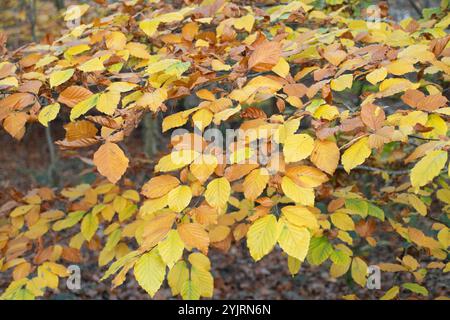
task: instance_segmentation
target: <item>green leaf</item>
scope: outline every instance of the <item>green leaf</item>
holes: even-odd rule
[[[137,251],[132,251],[127,254],[114,262],[110,266],[103,276],[100,280],[101,281],[105,280],[106,279],[113,274],[114,274],[122,267],[127,263],[133,260],[139,253],[139,251],[135,250]]]
[[[333,248],[329,241],[326,237],[322,236],[323,237],[315,237],[311,238],[309,249],[308,257],[307,258],[309,263],[313,265],[319,265],[326,261],[333,251]]]
[[[199,300],[200,296],[200,290],[198,286],[191,280],[187,280],[183,285],[181,291],[181,295],[184,300]]]
[[[115,247],[120,240],[121,238],[121,228],[114,230],[109,236],[106,242],[105,246],[103,250],[105,251],[109,251],[115,248]]]
[[[172,293],[174,296],[178,294],[182,291],[184,283],[188,281],[189,279],[189,271],[188,269],[185,261],[178,261],[170,270],[167,277],[168,282],[171,289]]]
[[[385,216],[384,211],[380,208],[376,206],[371,203],[368,203],[368,213],[369,215],[379,219],[379,220],[383,221],[385,220]]]
[[[86,240],[89,241],[91,240],[98,228],[99,224],[99,220],[96,214],[94,214],[91,212],[86,215],[83,219],[82,223],[81,224],[81,232]]]
[[[346,199],[345,202],[345,207],[353,212],[358,214],[364,218],[367,217],[369,206],[368,202],[364,200],[360,199]]]
[[[84,211],[77,211],[69,213],[68,217],[62,220],[56,222],[53,226],[53,230],[56,231],[60,231],[71,227],[78,223],[83,217],[86,212]]]
[[[91,109],[96,106],[97,102],[98,102],[99,94],[93,94],[88,98],[76,104],[72,109],[70,115],[70,120],[73,121],[80,117],[82,115],[86,113]]]
[[[403,288],[407,289],[415,293],[420,294],[424,296],[428,296],[429,294],[428,290],[424,287],[416,283],[405,283],[401,286],[403,286]]]

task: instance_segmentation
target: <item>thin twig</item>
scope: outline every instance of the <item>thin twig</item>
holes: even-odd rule
[[[418,136],[414,135],[409,135],[409,137],[418,139],[422,140],[431,141],[441,141],[440,139],[428,138]]]
[[[362,170],[376,172],[385,172],[391,175],[401,175],[408,174],[409,172],[409,170],[395,170],[385,169],[373,167],[362,165],[361,165],[351,169],[354,170]],[[338,165],[337,169],[344,169],[344,167],[342,165]]]

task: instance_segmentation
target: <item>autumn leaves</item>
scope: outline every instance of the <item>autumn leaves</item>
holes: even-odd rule
[[[227,251],[233,243],[246,238],[251,257],[259,261],[277,246],[286,253],[289,271],[295,275],[304,261],[316,266],[331,260],[330,276],[337,278],[349,272],[357,284],[365,286],[367,263],[361,248],[383,245],[383,237],[388,231],[436,259],[445,260],[448,246],[448,227],[440,221],[424,232],[408,224],[433,213],[429,204],[436,199],[450,205],[450,190],[447,182],[449,106],[443,90],[449,73],[449,39],[445,35],[448,18],[427,21],[373,22],[348,17],[346,10],[325,11],[300,1],[263,8],[242,7],[235,3],[205,1],[177,10],[165,3],[146,2],[133,7],[119,1],[110,7],[113,16],[73,28],[51,46],[13,57],[12,62],[0,62],[0,88],[7,93],[0,101],[0,119],[5,130],[16,139],[23,138],[26,123],[36,121],[46,126],[59,117],[71,121],[64,125],[65,137],[56,143],[65,150],[99,145],[93,153],[93,163],[104,180],[63,190],[70,213],[40,213],[40,204],[25,198],[10,211],[10,233],[0,239],[22,235],[31,242],[51,229],[56,232],[72,228],[77,231],[63,251],[77,257],[83,246],[99,249],[99,267],[112,262],[104,278],[114,275],[113,286],[121,285],[131,269],[142,288],[153,297],[166,277],[173,294],[188,299],[213,296],[213,280],[208,253],[212,247]],[[143,186],[121,192],[120,181],[132,163],[118,144],[137,127],[146,112],[162,115],[161,130],[167,137],[172,131],[167,153],[154,161],[154,166]],[[384,181],[385,187],[363,186],[352,174],[352,170],[368,168],[381,174],[366,181]],[[87,11],[88,5],[70,7],[64,17],[68,21],[81,18]],[[404,165],[412,167],[410,176],[394,168]],[[195,104],[172,104],[188,96]],[[417,285],[404,284],[404,288],[424,293]],[[30,265],[22,265],[15,274],[24,275]],[[400,289],[393,287],[386,297],[395,297]],[[55,272],[45,273],[53,287]],[[104,225],[104,245],[100,239],[100,227]],[[406,265],[418,267],[408,257]],[[17,286],[21,289],[35,279]],[[234,137],[227,139],[226,128]],[[351,248],[358,244],[358,255]],[[448,211],[443,205],[439,213]]]

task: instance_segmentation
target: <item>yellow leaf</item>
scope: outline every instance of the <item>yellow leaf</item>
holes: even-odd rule
[[[181,150],[173,151],[169,154],[161,158],[158,163],[155,167],[155,172],[168,172],[176,170],[186,166],[193,162],[199,155],[199,153],[192,150],[187,150],[183,149]]]
[[[198,288],[200,296],[211,298],[213,296],[214,284],[214,280],[210,272],[204,269],[193,266],[191,270],[191,280],[194,285]]]
[[[371,150],[368,144],[368,136],[360,139],[355,143],[351,146],[343,153],[341,161],[346,172],[349,173],[352,169],[361,164],[371,155]]]
[[[301,261],[295,258],[288,255],[288,268],[292,276],[295,276],[299,271],[301,267]]]
[[[117,92],[121,93],[130,91],[136,87],[137,85],[133,83],[125,82],[114,82],[110,84],[107,89],[112,92]]]
[[[140,214],[144,217],[148,215],[150,215],[162,209],[168,205],[168,199],[167,195],[164,195],[159,198],[151,199],[144,202],[140,209]]]
[[[187,281],[183,283],[180,294],[181,294],[183,300],[199,300],[200,298],[200,288],[198,283],[191,280],[187,280]]]
[[[253,201],[260,196],[266,187],[269,180],[269,171],[265,168],[257,168],[259,169],[254,169],[251,173],[247,175],[243,183],[244,191],[245,198]]]
[[[306,227],[313,231],[318,230],[319,226],[317,219],[313,213],[306,207],[299,205],[294,206],[286,206],[282,208],[282,215],[292,224],[294,224],[300,227]]]
[[[170,209],[176,212],[180,212],[188,206],[192,198],[192,192],[190,187],[188,186],[179,186],[174,189],[168,193],[168,204]]]
[[[147,46],[145,44],[134,42],[129,42],[126,46],[126,48],[132,56],[142,59],[149,59],[152,57],[151,56],[147,50]]]
[[[164,279],[166,266],[156,250],[153,250],[148,253],[143,254],[136,263],[134,267],[134,274],[137,281],[142,288],[152,297],[153,297],[160,287]]]
[[[399,293],[399,288],[398,286],[394,286],[386,292],[380,299],[381,300],[391,300],[395,298]]]
[[[251,14],[249,14],[236,19],[235,19],[234,23],[234,27],[237,29],[243,29],[250,33],[253,27],[255,21],[255,17]]]
[[[348,214],[340,212],[336,212],[331,215],[331,220],[336,227],[342,230],[346,231],[350,231],[355,229],[355,225],[353,220],[352,219]]]
[[[351,269],[351,273],[352,277],[355,281],[358,284],[362,287],[365,287],[367,279],[365,278],[367,277],[368,267],[366,263],[360,258],[359,257],[355,257],[352,262]]]
[[[81,116],[82,115],[86,113],[91,109],[96,106],[97,103],[99,98],[99,94],[93,94],[86,99],[76,104],[71,110],[70,115],[70,119],[71,121],[75,120]]]
[[[32,209],[36,207],[35,205],[25,205],[17,207],[12,211],[11,210],[10,216],[11,218],[18,217],[24,215],[30,211]]]
[[[105,68],[103,64],[100,59],[100,58],[97,57],[87,61],[78,67],[78,69],[84,72],[88,72],[103,71]]]
[[[68,69],[64,70],[56,71],[50,74],[50,78],[49,80],[51,89],[52,88],[58,86],[64,83],[70,79],[73,75],[75,70],[73,69]]]
[[[190,170],[193,175],[202,183],[204,183],[214,171],[218,164],[217,156],[216,158],[214,155],[203,154],[205,155],[202,155],[193,162],[190,166]]]
[[[0,81],[0,87],[4,86],[7,87],[18,87],[18,82],[17,78],[13,77],[8,77],[1,80]]]
[[[171,289],[172,293],[174,296],[180,293],[185,282],[186,283],[189,279],[189,270],[186,265],[186,261],[178,261],[170,270],[167,277],[167,280]]]
[[[225,206],[230,196],[231,188],[230,184],[226,178],[222,177],[223,178],[218,178],[211,181],[208,185],[205,192],[205,198],[209,205],[216,208],[220,208]]]
[[[120,93],[119,93],[115,91],[111,91],[107,92],[101,93],[98,99],[96,107],[99,111],[109,115],[113,115],[115,111],[116,110],[121,98]]]
[[[163,23],[168,23],[180,21],[184,19],[184,17],[182,13],[180,12],[170,12],[158,16],[155,18],[159,21]]]
[[[309,231],[304,227],[300,227],[284,219],[280,219],[278,222],[279,234],[278,238],[278,242],[280,246],[288,255],[293,257],[303,262],[308,252],[311,235]]]
[[[247,245],[250,251],[250,254],[256,262],[259,260],[271,251],[275,245],[277,240],[277,221],[275,215],[269,214],[255,221],[250,227],[247,233]]]
[[[272,71],[281,77],[285,78],[289,73],[290,69],[290,67],[288,63],[284,58],[280,58],[276,65],[272,68]]]
[[[438,176],[441,171],[444,167],[447,161],[448,155],[446,151],[440,150],[431,151],[416,164],[411,171],[411,183],[413,187],[419,187],[423,186],[432,181],[434,177]]]
[[[310,166],[301,165],[299,166],[291,167],[287,168],[286,172],[286,176],[287,176],[294,180],[299,186],[308,188],[312,188],[317,187],[324,183],[324,182],[328,181],[328,176],[318,169],[314,167]]]
[[[283,150],[286,164],[287,163],[299,161],[305,159],[310,155],[313,150],[314,146],[314,142],[313,138],[306,134],[294,134],[288,136],[285,141]]]
[[[299,186],[290,178],[286,176],[282,178],[282,182],[281,186],[284,193],[287,197],[291,199],[295,202],[307,206],[314,206],[314,190],[311,188],[304,188]]]
[[[194,252],[189,255],[188,260],[192,266],[209,271],[211,268],[211,263],[208,257],[203,254],[199,252]]]
[[[407,73],[414,72],[416,71],[413,65],[413,61],[410,60],[412,59],[401,59],[392,62],[386,66],[387,71],[391,74],[398,75],[403,75]]]
[[[170,230],[167,235],[165,239],[158,244],[157,248],[160,255],[162,259],[167,265],[170,269],[182,256],[184,248],[184,244],[181,238],[176,230]]]
[[[156,20],[144,20],[139,23],[139,27],[146,35],[150,37],[154,35],[157,30],[160,23],[160,21]]]
[[[99,225],[99,221],[97,215],[91,212],[86,215],[85,216],[82,221],[81,226],[81,232],[84,237],[89,242],[94,235],[97,230]]]
[[[202,131],[210,124],[213,118],[213,114],[209,109],[203,108],[195,112],[195,113],[192,117],[192,121],[195,127],[199,128]]]
[[[115,50],[121,50],[125,48],[127,39],[126,40],[126,36],[123,33],[118,31],[114,31],[107,35],[105,38],[106,45],[108,49]]]
[[[162,127],[162,131],[165,132],[173,128],[179,127],[185,124],[186,124],[189,115],[191,111],[185,112],[178,112],[174,114],[168,116],[163,119]]]
[[[106,177],[111,183],[116,183],[121,177],[125,172],[128,166],[129,161],[127,157],[117,144],[106,142],[95,153],[93,159],[94,164],[97,166],[99,173]]]
[[[60,104],[59,103],[55,103],[45,107],[39,112],[38,119],[40,123],[46,127],[48,126],[48,123],[56,118],[59,112],[60,108]]]
[[[367,81],[374,85],[382,81],[386,78],[387,74],[387,72],[386,68],[382,67],[371,72],[366,76]]]
[[[438,139],[440,135],[441,136],[445,136],[448,130],[447,122],[442,119],[439,115],[435,114],[430,114],[428,120],[425,125],[427,127],[433,128],[434,129],[428,132],[424,132],[423,135],[425,138]]]
[[[314,148],[310,158],[313,164],[314,164],[320,169],[326,172],[331,175],[333,174],[336,169],[338,165],[340,156],[339,149],[335,142],[329,141],[316,140],[314,144]]]
[[[345,74],[347,75],[343,75],[335,79],[331,80],[330,86],[332,90],[337,91],[342,91],[346,89],[350,89],[352,87],[353,81],[353,75],[351,74]]]
[[[90,6],[87,4],[84,4],[80,5],[70,5],[64,14],[64,21],[68,21],[78,19],[88,10]]]
[[[217,59],[213,59],[211,62],[211,68],[215,71],[229,71],[231,68],[231,66],[223,63],[219,60]]]
[[[159,88],[150,93],[146,93],[139,98],[136,102],[137,105],[143,107],[148,107],[151,111],[156,112],[162,104],[167,98],[168,97],[167,90],[163,88]]]
[[[323,119],[331,121],[339,116],[339,111],[337,107],[326,104],[320,106],[314,111],[313,116],[314,118],[319,119]]]

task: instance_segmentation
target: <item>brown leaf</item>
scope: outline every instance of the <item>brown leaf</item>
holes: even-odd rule
[[[105,127],[112,129],[119,129],[120,127],[120,126],[115,120],[108,117],[102,116],[87,116],[86,119],[93,122]]]
[[[4,119],[11,111],[16,111],[21,110],[27,106],[31,105],[35,102],[35,98],[32,94],[26,93],[17,93],[10,95],[0,101],[0,121]]]
[[[434,95],[426,96],[426,97],[418,101],[417,105],[417,109],[422,110],[429,111],[433,111],[441,107],[445,106],[447,102],[447,98],[440,94],[436,94]]]
[[[282,51],[281,50],[281,45],[279,42],[269,41],[265,41],[256,47],[256,48],[250,56],[248,63],[248,68],[258,72],[266,71],[270,71],[278,62],[281,56]]]
[[[95,137],[98,131],[94,124],[86,120],[83,120],[79,121],[71,122],[65,125],[64,128],[66,132],[66,140],[70,142],[73,141],[82,139],[91,138]]]
[[[373,104],[366,104],[362,106],[360,115],[363,122],[366,126],[373,130],[377,130],[381,128],[383,125],[385,119],[385,115],[384,110],[380,107]]]
[[[82,148],[90,146],[97,144],[101,140],[98,138],[81,138],[83,139],[73,140],[74,141],[62,140],[56,141],[55,144],[59,146],[62,150],[66,150]]]
[[[408,89],[401,97],[402,101],[406,104],[414,108],[417,108],[417,103],[425,97],[425,94],[418,90]]]
[[[246,108],[242,113],[241,111],[241,117],[247,119],[266,119],[267,117],[266,113],[262,110],[256,107],[248,107],[250,108]]]
[[[79,86],[70,86],[61,92],[58,98],[58,102],[62,103],[66,105],[71,108],[75,106],[78,103],[88,98],[92,95],[91,91],[83,87]]]

